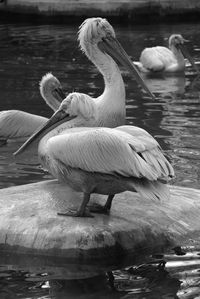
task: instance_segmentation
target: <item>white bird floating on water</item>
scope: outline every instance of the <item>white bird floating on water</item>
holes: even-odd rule
[[[135,65],[137,65],[140,71],[149,73],[149,72],[153,73],[158,72],[174,73],[179,72],[184,72],[185,68],[185,62],[184,55],[188,59],[194,69],[199,73],[198,67],[195,64],[194,60],[189,54],[184,44],[188,40],[186,40],[179,34],[172,34],[169,39],[169,49],[162,46],[158,46],[149,48],[145,48],[142,52],[140,58],[140,62],[134,62]]]
[[[23,111],[17,110],[9,110],[5,111],[0,111],[0,141],[14,140],[18,141],[26,139],[37,129],[48,120],[46,119],[48,118],[28,113]],[[51,73],[47,73],[42,79],[40,83],[40,91],[41,95],[49,107],[51,107],[55,112],[59,107],[61,102],[66,96],[62,90],[60,82]]]
[[[58,110],[47,123],[28,139],[14,155],[24,152],[34,140],[40,140],[38,150],[39,159],[44,167],[55,177],[60,180],[65,182],[75,190],[84,193],[83,200],[78,210],[68,210],[67,212],[58,214],[69,216],[92,216],[87,211],[86,207],[90,199],[90,195],[93,193],[108,195],[108,198],[102,210],[108,213],[110,209],[115,194],[123,192],[127,190],[137,192],[149,199],[166,199],[170,195],[167,186],[162,182],[166,182],[174,176],[173,168],[164,156],[160,147],[156,140],[147,132],[139,127],[131,126],[120,126],[116,128],[84,127],[75,127],[81,124],[87,124],[88,120],[98,118],[98,114],[94,100],[89,97],[82,94],[72,93],[63,101]],[[73,118],[73,128],[68,127]]]

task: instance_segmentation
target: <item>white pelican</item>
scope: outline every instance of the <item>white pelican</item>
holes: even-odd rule
[[[125,123],[125,88],[121,73],[116,63],[116,61],[124,65],[137,81],[147,92],[150,96],[154,98],[153,94],[149,90],[136,68],[116,38],[114,30],[107,20],[98,17],[96,18],[90,18],[85,20],[80,27],[78,37],[81,49],[85,54],[93,63],[98,69],[103,76],[105,87],[103,93],[98,97],[95,100],[98,112],[98,118],[95,124],[97,126],[115,127]]]
[[[20,140],[26,139],[38,128],[47,121],[47,118],[41,116],[28,113],[23,111],[17,110],[9,110],[5,111],[0,111],[0,140],[6,140],[11,139],[19,141]],[[50,73],[47,73],[42,79],[40,83],[40,92],[47,105],[51,107],[55,112],[59,107],[61,102],[66,96],[63,91],[60,83],[57,78]]]
[[[142,52],[140,58],[140,62],[134,64],[143,72],[167,72],[169,73],[184,72],[185,68],[185,61],[184,56],[187,58],[195,70],[199,73],[199,71],[192,58],[189,54],[184,44],[188,40],[186,40],[179,34],[172,34],[169,39],[169,49],[162,46],[158,46],[149,48],[145,48]]]
[[[98,127],[94,128],[90,127],[75,127],[81,124],[87,124],[88,120],[98,118],[95,101],[89,97],[82,94],[72,93],[63,101],[59,108],[45,125],[41,128],[27,140],[15,154],[16,155],[23,152],[35,140],[40,140],[38,150],[39,158],[42,165],[55,177],[60,180],[65,182],[75,190],[84,193],[83,200],[78,210],[70,210],[65,213],[58,214],[69,216],[90,216],[86,210],[86,207],[90,199],[91,193],[95,193],[109,195],[106,204],[102,208],[104,212],[109,212],[115,194],[128,190],[138,192],[143,196],[149,199],[165,199],[169,197],[168,189],[162,182],[166,182],[174,176],[173,168],[164,156],[160,147],[156,140],[147,132],[139,127],[131,126],[121,126],[114,128]],[[74,121],[74,127],[71,129],[67,120]]]

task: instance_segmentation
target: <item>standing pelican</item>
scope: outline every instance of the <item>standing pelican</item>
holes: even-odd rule
[[[34,131],[47,121],[47,118],[41,116],[28,113],[23,111],[17,110],[9,110],[5,111],[0,111],[0,139],[3,140],[13,139],[17,140],[26,138],[30,136]],[[63,93],[61,85],[57,78],[50,73],[49,73],[42,77],[40,84],[40,92],[47,105],[55,111],[59,108],[61,101],[67,96]]]
[[[153,94],[151,93],[138,72],[136,68],[116,38],[114,30],[107,20],[99,17],[97,18],[90,18],[85,20],[80,27],[78,37],[81,49],[89,59],[98,69],[103,76],[105,87],[103,92],[98,98],[94,99],[98,110],[98,118],[95,124],[97,126],[115,127],[125,123],[125,88],[121,73],[116,62],[119,62],[127,68],[137,81],[147,92],[150,96],[154,98]]]
[[[73,216],[90,216],[86,210],[91,194],[95,193],[108,195],[107,201],[105,205],[102,209],[106,212],[110,210],[113,198],[116,194],[127,190],[137,192],[149,199],[164,199],[168,197],[168,189],[163,183],[173,177],[174,173],[173,168],[164,156],[158,143],[151,135],[141,128],[133,126],[120,126],[116,128],[84,127],[75,127],[78,125],[87,123],[89,119],[98,119],[98,113],[93,99],[76,93],[72,93],[62,102],[58,110],[45,125],[29,138],[15,154],[16,155],[23,151],[35,140],[40,140],[38,150],[39,158],[43,166],[55,177],[60,180],[65,182],[75,190],[84,193],[83,200],[78,210],[70,210],[60,215]],[[74,120],[74,127],[70,129],[68,121]]]
[[[199,71],[192,58],[189,54],[184,44],[188,40],[186,40],[179,34],[172,34],[169,39],[169,48],[164,47],[162,46],[158,46],[150,48],[145,48],[142,52],[140,58],[140,63],[134,63],[138,66],[141,71],[146,72],[170,72],[168,73],[184,72],[185,68],[185,61],[184,56],[187,58],[195,70],[199,73]]]

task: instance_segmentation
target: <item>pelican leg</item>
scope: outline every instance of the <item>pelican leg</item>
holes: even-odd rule
[[[111,208],[112,202],[113,199],[115,195],[108,195],[107,201],[106,202],[104,206],[102,206],[96,203],[90,206],[89,205],[90,212],[97,213],[105,214],[109,214]]]
[[[59,212],[56,214],[63,216],[80,217],[93,217],[93,215],[89,213],[89,212],[86,208],[88,201],[89,203],[90,197],[90,193],[84,193],[83,200],[79,208],[78,209],[78,210],[73,209],[69,209],[65,212]]]
[[[109,212],[111,208],[113,197],[114,199],[115,194],[113,195],[109,195],[106,202],[104,206],[104,210],[105,209]]]

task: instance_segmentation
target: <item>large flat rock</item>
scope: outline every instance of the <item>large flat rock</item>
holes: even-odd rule
[[[82,194],[73,191],[65,185],[54,180],[8,188],[0,190],[0,264],[18,264],[18,266],[37,267],[56,267],[60,275],[71,275],[76,278],[78,272],[84,277],[102,270],[111,265],[117,267],[131,262],[149,254],[166,250],[171,247],[184,244],[194,235],[198,237],[200,233],[200,190],[171,186],[171,198],[167,201],[152,201],[141,198],[135,193],[127,192],[120,194],[115,197],[110,215],[93,214],[95,218],[78,218],[58,216],[57,212],[73,206],[79,206],[82,199]],[[105,202],[106,196],[93,195],[92,201]],[[61,267],[64,272],[60,274]]]

